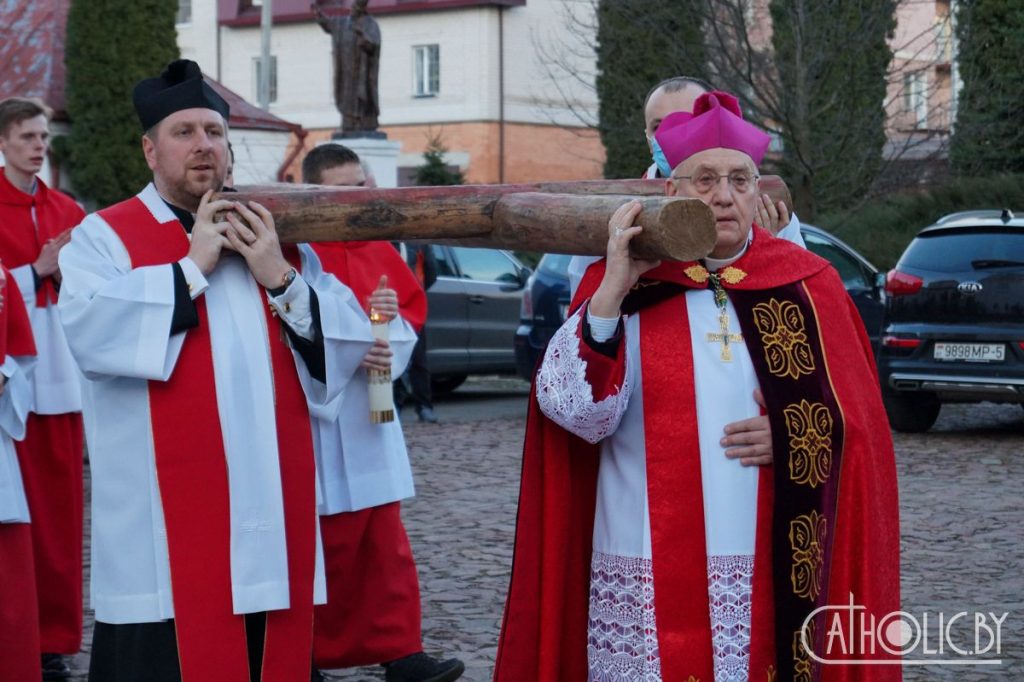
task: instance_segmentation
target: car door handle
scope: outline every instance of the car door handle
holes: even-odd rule
[[[467,298],[469,302],[477,304],[481,304],[485,302],[487,298],[482,295],[471,295]]]

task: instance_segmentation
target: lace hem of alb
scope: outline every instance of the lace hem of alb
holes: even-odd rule
[[[715,682],[744,682],[748,681],[752,595],[752,584],[754,557],[750,555],[714,555],[708,557],[708,577],[715,678]]]
[[[591,568],[588,627],[588,682],[662,682],[654,602],[654,579],[651,559],[613,555],[593,552]],[[753,555],[720,555],[708,557],[708,583],[715,682],[744,682],[748,681],[753,564]]]
[[[619,392],[595,403],[592,387],[586,378],[587,363],[579,356],[579,344],[583,342],[578,333],[584,306],[566,321],[552,338],[537,376],[536,389],[538,404],[543,413],[561,427],[591,443],[597,443],[611,433],[618,425],[627,406],[629,393],[628,374]]]
[[[655,621],[653,571],[651,559],[611,555],[595,552],[592,557],[588,625],[588,665],[590,682],[662,682]]]

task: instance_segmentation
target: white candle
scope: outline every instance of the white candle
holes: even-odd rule
[[[395,412],[391,372],[390,368],[386,370],[368,369],[368,382],[370,417],[371,423],[380,424],[395,421]],[[389,342],[389,321],[383,316],[371,309],[370,315],[371,329],[374,338]]]

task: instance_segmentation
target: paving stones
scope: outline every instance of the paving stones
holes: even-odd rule
[[[1010,613],[1003,627],[1003,667],[907,667],[903,673],[907,682],[1024,680],[1024,431],[1024,413],[1019,406],[945,406],[936,426],[928,434],[895,434],[900,488],[903,608],[911,614],[984,610]],[[433,655],[460,656],[468,665],[464,680],[479,682],[490,680],[511,560],[523,430],[521,417],[405,425],[418,495],[402,507],[418,565],[423,599],[423,621],[426,650]],[[380,667],[329,672],[328,679],[355,682],[384,680]],[[72,660],[78,679],[83,679],[89,656],[84,652]],[[86,652],[92,633],[88,626]]]

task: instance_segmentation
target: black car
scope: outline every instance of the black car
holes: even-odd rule
[[[432,245],[438,268],[437,279],[428,291],[427,359],[433,390],[438,393],[448,393],[461,385],[469,375],[490,374],[514,374],[518,368],[511,342],[517,328],[521,293],[531,272],[511,252],[497,249]]]
[[[528,380],[532,379],[538,360],[551,337],[563,322],[570,302],[570,289],[567,270],[571,255],[547,254],[541,259],[522,296],[520,324],[515,337],[515,348],[519,375]],[[858,308],[873,347],[877,350],[882,324],[884,305],[879,273],[875,267],[852,248],[833,235],[819,228],[804,224],[800,229],[808,250],[830,261],[840,275],[848,292]]]
[[[920,232],[907,248],[894,269],[888,273],[885,289],[889,293],[885,327],[879,357],[879,373],[891,427],[904,432],[928,431],[937,418],[942,403],[986,401],[1024,403],[1024,221],[1006,210],[966,212],[950,215]]]
[[[514,343],[517,371],[522,378],[531,381],[539,358],[553,335],[565,320],[570,300],[570,284],[567,270],[572,256],[563,254],[546,254],[541,258],[534,272],[530,277],[522,294],[520,310],[520,323],[514,338]]]

